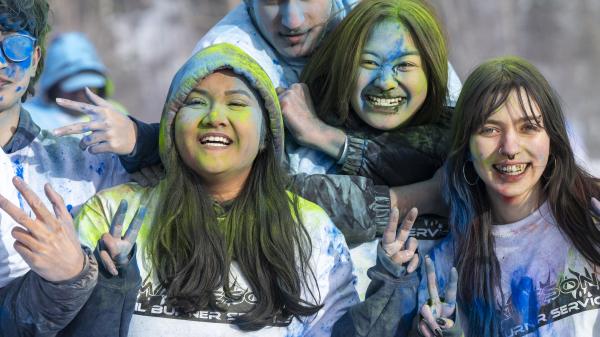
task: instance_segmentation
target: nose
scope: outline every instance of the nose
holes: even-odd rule
[[[210,112],[204,116],[204,117],[201,121],[201,125],[205,127],[216,128],[222,128],[227,126],[228,122],[227,115],[224,108],[218,105],[213,105]]]
[[[398,83],[394,77],[394,73],[390,66],[381,68],[377,77],[374,83],[374,85],[383,91],[388,91],[397,87]]]
[[[519,135],[515,132],[510,130],[505,132],[501,140],[500,146],[498,150],[501,155],[506,155],[509,159],[513,159],[520,151],[520,139]]]
[[[291,0],[284,3],[281,8],[281,24],[289,30],[297,30],[302,27],[305,20],[304,15],[304,11],[302,5],[296,0]]]

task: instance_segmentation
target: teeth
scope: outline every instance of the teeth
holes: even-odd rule
[[[505,174],[512,175],[518,175],[522,173],[526,168],[528,164],[516,164],[512,165],[494,165],[495,168],[499,171]]]
[[[366,96],[367,100],[372,104],[377,106],[388,107],[392,107],[397,106],[404,102],[405,98],[404,97],[390,98],[382,98],[374,96]]]
[[[227,138],[219,136],[209,136],[201,138],[201,142],[202,144],[211,143],[211,145],[220,146],[225,146],[230,144],[232,142]]]

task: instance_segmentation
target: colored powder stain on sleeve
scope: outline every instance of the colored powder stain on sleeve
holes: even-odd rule
[[[13,162],[15,166],[15,175],[20,178],[24,180],[24,171],[22,163],[17,159],[13,160]],[[19,201],[19,205],[21,209],[24,209],[24,203],[22,195],[19,191],[17,195]]]
[[[96,173],[101,176],[102,176],[105,171],[105,163],[103,162],[101,162],[99,166],[96,170]]]
[[[67,204],[69,205],[66,205],[66,208],[69,213],[70,214],[72,218],[74,218],[74,214],[72,213],[73,207],[71,204]]]

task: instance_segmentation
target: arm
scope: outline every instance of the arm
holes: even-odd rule
[[[119,156],[121,163],[127,172],[132,173],[136,172],[146,167],[150,167],[161,163],[158,149],[159,129],[160,125],[157,123],[148,124],[131,117],[130,117],[137,127],[137,136],[135,145],[132,152],[129,154]]]
[[[136,259],[135,242],[145,215],[145,208],[141,207],[137,212],[123,237],[121,235],[124,220],[127,210],[127,202],[122,200],[111,223],[109,233],[104,233],[98,243],[94,252],[96,258],[100,263],[98,282],[89,299],[75,318],[59,335],[59,337],[78,336],[86,335],[91,337],[112,336],[127,336],[130,321],[134,312],[135,302],[141,283],[140,275]],[[108,228],[106,218],[99,212],[94,209],[95,205],[100,205],[93,199],[84,206],[77,219],[79,228],[99,228]]]
[[[97,281],[98,264],[87,247],[84,269],[77,275],[70,280],[59,282],[51,282],[46,280],[39,275],[32,271],[15,280],[0,290],[1,305],[0,324],[0,330],[3,336],[53,336],[73,319],[81,307],[85,304]]]
[[[323,208],[336,226],[342,231],[349,245],[372,241],[378,233],[381,234],[388,223],[390,211],[390,192],[387,186],[376,186],[367,178],[356,176],[328,175],[313,175],[299,174],[291,177],[292,191],[304,198],[317,204]]]
[[[322,307],[315,317],[308,317],[303,319],[309,330],[302,336],[319,337],[329,337],[334,323],[353,305],[359,301],[354,284],[356,280],[353,269],[349,251],[343,236],[326,215],[319,209],[319,213],[313,212],[307,216],[303,216],[303,222],[306,226],[307,221],[321,223],[319,237],[311,236],[313,247],[313,256],[317,256],[312,262],[312,266],[316,279],[316,296],[320,297],[319,301]]]
[[[418,276],[414,271],[418,267],[419,259],[416,249],[418,244],[414,238],[409,238],[409,234],[417,214],[416,209],[412,209],[403,222],[401,229],[396,236],[398,211],[394,210],[381,242],[377,249],[377,264],[367,272],[372,281],[367,291],[366,300],[354,306],[335,324],[332,336],[406,336],[410,330],[413,319],[417,311],[417,291],[419,284]]]
[[[2,306],[0,313],[0,326],[4,336],[9,334],[17,336],[26,335],[31,331],[33,335],[52,336],[70,322],[84,304],[91,293],[97,281],[97,265],[88,250],[82,250],[74,230],[72,219],[67,210],[62,199],[48,183],[45,187],[45,192],[53,207],[54,215],[49,211],[35,193],[20,179],[15,177],[12,182],[35,214],[35,219],[30,217],[19,208],[0,195],[0,207],[20,225],[13,228],[11,233],[15,240],[14,247],[31,269],[28,274],[14,281],[1,290]]]

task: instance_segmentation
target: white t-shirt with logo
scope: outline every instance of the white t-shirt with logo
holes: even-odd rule
[[[498,293],[497,301],[502,309],[502,318],[501,325],[503,336],[510,337],[530,336],[551,337],[600,337],[600,266],[593,266],[578,252],[568,238],[561,233],[546,202],[539,209],[527,217],[514,223],[493,226],[492,231],[495,241],[495,251],[501,266],[501,285],[504,296],[503,301]],[[442,294],[452,263],[452,245],[449,240],[444,240],[432,253]],[[419,290],[419,302],[421,306],[429,297],[424,279]],[[461,318],[464,328],[466,324],[466,318]],[[464,311],[471,308],[460,308]]]

